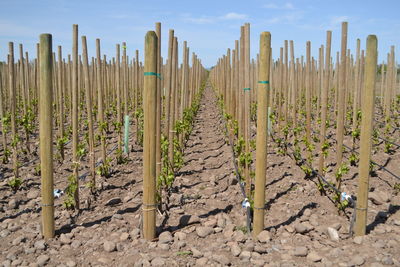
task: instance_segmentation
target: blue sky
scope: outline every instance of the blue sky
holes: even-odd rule
[[[146,31],[154,29],[154,22],[162,22],[162,32],[163,56],[166,57],[166,47],[169,29],[174,29],[180,43],[184,40],[188,41],[190,51],[196,52],[205,66],[209,67],[215,64],[217,59],[229,48],[234,47],[234,40],[239,38],[240,25],[248,21],[251,25],[251,51],[253,58],[258,51],[258,36],[263,31],[270,31],[272,35],[273,57],[278,57],[279,47],[283,45],[284,40],[294,40],[296,57],[304,54],[306,41],[310,40],[312,44],[312,54],[318,56],[318,47],[325,42],[326,30],[333,30],[333,56],[340,47],[340,26],[342,21],[349,21],[348,48],[355,52],[356,39],[360,37],[363,49],[368,34],[376,34],[378,38],[379,60],[383,61],[392,44],[398,46],[400,42],[400,0],[365,0],[361,1],[321,0],[262,1],[258,0],[235,1],[215,0],[189,1],[157,0],[147,1],[123,0],[117,1],[35,0],[0,0],[0,60],[5,60],[8,50],[8,41],[14,41],[16,49],[19,43],[24,44],[24,49],[29,51],[31,59],[36,52],[35,45],[41,33],[53,33],[53,51],[57,45],[62,45],[64,56],[71,51],[72,24],[79,23],[79,35],[87,35],[90,55],[94,55],[95,38],[101,38],[102,50],[109,58],[115,55],[115,43],[127,42],[128,55],[133,56],[135,48],[143,51],[144,38]],[[400,51],[396,46],[396,59]]]

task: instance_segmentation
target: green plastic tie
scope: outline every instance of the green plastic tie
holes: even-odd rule
[[[243,88],[244,91],[250,90],[252,88]]]
[[[258,83],[263,84],[269,84],[269,81],[258,81]]]
[[[144,76],[157,76],[157,78],[161,79],[161,74],[153,72],[144,72]]]

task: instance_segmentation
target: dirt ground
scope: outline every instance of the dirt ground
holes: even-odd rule
[[[254,238],[246,232],[246,212],[242,206],[243,196],[235,174],[234,157],[225,135],[225,122],[218,107],[214,91],[208,85],[204,92],[193,130],[184,152],[185,165],[177,175],[170,200],[169,216],[157,216],[159,238],[149,243],[140,237],[142,182],[142,152],[139,146],[133,144],[127,164],[117,165],[113,162],[114,174],[109,178],[99,178],[99,184],[103,187],[95,201],[90,199],[89,189],[85,188],[86,181],[81,181],[81,214],[74,219],[62,206],[63,196],[55,200],[56,238],[46,241],[42,239],[40,227],[40,177],[33,174],[37,160],[20,169],[25,183],[20,191],[13,193],[7,185],[7,179],[11,174],[11,165],[3,166],[0,181],[0,265],[5,266],[210,266],[379,266],[387,265],[400,266],[400,194],[396,195],[392,185],[399,181],[382,170],[376,170],[376,176],[371,177],[367,235],[361,238],[349,236],[350,219],[354,209],[348,208],[346,214],[339,215],[335,205],[327,196],[321,196],[317,188],[315,179],[306,179],[304,173],[290,156],[277,154],[277,145],[271,142],[268,147],[265,229],[258,237]],[[400,152],[399,148],[390,157],[382,152],[374,152],[373,159],[395,173],[399,174]],[[67,178],[72,172],[68,152],[65,164],[55,164],[55,189],[65,189]],[[344,181],[343,190],[354,195],[357,187],[357,167],[351,167]],[[118,142],[115,136],[108,140],[110,150]],[[83,162],[81,174],[87,170],[87,162]],[[328,177],[333,177],[332,165],[328,170]],[[38,157],[33,155],[27,161]]]

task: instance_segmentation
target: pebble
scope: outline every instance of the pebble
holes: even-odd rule
[[[101,257],[96,260],[105,265],[109,265],[110,259],[109,258]]]
[[[25,241],[25,237],[23,236],[19,236],[17,237],[13,240],[12,244],[15,246],[19,245],[20,243]]]
[[[318,262],[322,260],[322,257],[314,251],[310,251],[312,252],[308,253],[307,258],[307,260],[314,262]]]
[[[196,227],[196,232],[199,237],[203,238],[213,233],[214,231],[214,229],[210,227],[206,227],[198,226],[200,227]]]
[[[363,236],[357,236],[353,238],[353,242],[356,244],[361,245],[363,241]]]
[[[112,218],[113,219],[118,220],[122,220],[123,218],[124,217],[120,214],[117,213],[113,215]]]
[[[134,229],[130,232],[130,234],[132,238],[137,238],[140,234],[140,229],[136,228]]]
[[[103,245],[105,251],[108,252],[112,252],[116,250],[116,244],[114,242],[110,241],[105,241]]]
[[[378,193],[381,199],[384,203],[390,202],[391,200],[391,193],[390,195],[389,191],[382,191]]]
[[[308,249],[307,248],[303,246],[298,246],[300,247],[296,247],[293,252],[293,255],[296,256],[304,257],[307,256],[308,252]]]
[[[18,207],[18,203],[15,199],[11,199],[8,203],[8,208],[11,209],[16,209]]]
[[[264,230],[260,232],[257,236],[258,241],[262,243],[266,243],[270,241],[271,240],[271,236],[269,232],[265,230]]]
[[[300,224],[296,224],[294,227],[296,232],[302,234],[306,233],[307,231],[307,226],[302,223],[298,223]]]
[[[159,257],[155,257],[151,262],[151,265],[154,266],[164,266],[165,264],[165,260],[163,258]]]
[[[15,260],[10,264],[13,266],[21,266],[22,260],[21,259],[17,259]]]
[[[44,250],[46,248],[46,244],[44,240],[39,240],[34,243],[34,247],[38,250]]]
[[[169,244],[165,243],[163,244],[159,243],[158,246],[160,249],[165,250],[165,251],[170,249],[170,248]]]
[[[305,208],[303,215],[307,217],[309,217],[312,213],[312,211],[311,210],[307,208],[306,210]]]
[[[329,237],[332,241],[338,242],[339,240],[339,235],[336,229],[332,228],[333,227],[328,227],[327,229],[327,233]]]
[[[178,241],[177,244],[178,249],[180,249],[186,246],[186,242],[184,241]]]
[[[212,219],[210,220],[205,222],[204,225],[204,226],[209,227],[210,227],[214,228],[217,224],[217,220],[216,219]]]
[[[34,199],[38,197],[39,195],[39,191],[31,190],[27,193],[27,199]]]
[[[120,241],[124,241],[128,240],[129,236],[130,236],[129,233],[124,232],[124,234],[123,232],[120,236]]]
[[[379,194],[376,192],[369,192],[368,195],[368,199],[372,201],[375,205],[382,205],[384,202],[381,198],[380,194]]]
[[[74,240],[73,242],[72,240],[71,247],[72,247],[76,249],[80,247],[82,243],[82,242],[78,240]]]
[[[180,232],[176,232],[174,236],[178,240],[182,241],[186,239],[187,235],[186,233]]]
[[[0,232],[0,237],[2,237],[3,238],[8,236],[8,234],[9,236],[11,232],[8,230],[6,229]]]
[[[24,250],[25,254],[32,254],[37,250],[35,248],[31,247],[29,248],[27,248]]]
[[[69,267],[75,267],[76,266],[76,262],[72,260],[70,260],[66,262],[66,265]]]
[[[248,240],[247,242],[246,240],[245,246],[244,244],[243,250],[251,252],[255,251],[254,250],[254,246],[255,246],[253,242]]]
[[[230,261],[225,255],[219,254],[221,255],[213,255],[212,259],[213,257],[213,261],[214,260],[223,265],[224,266],[229,264],[230,262]]]
[[[60,242],[63,244],[68,244],[72,243],[72,241],[69,237],[64,234],[61,234],[60,238]]]
[[[352,260],[351,263],[352,261],[352,265],[354,265],[359,266],[364,264],[365,263],[365,259],[361,256],[359,255],[355,255]]]
[[[9,225],[8,230],[12,231],[10,232],[15,232],[23,228],[19,225],[13,224],[15,225]]]
[[[196,265],[199,266],[206,266],[208,261],[208,259],[204,257],[202,258],[200,258],[196,260]]]
[[[232,255],[236,257],[240,255],[241,251],[241,249],[237,243],[236,243],[234,244],[230,247],[230,248]]]
[[[51,258],[47,255],[41,255],[37,257],[36,263],[38,266],[42,266],[46,265],[46,264],[50,259]]]
[[[11,260],[15,260],[16,258],[16,251],[14,250],[10,252],[9,252],[6,257],[7,259]]]
[[[218,219],[217,223],[218,227],[223,228],[226,226],[226,219],[224,218],[218,218]]]
[[[197,249],[195,248],[191,248],[192,254],[194,258],[199,258],[203,257],[203,253]]]
[[[235,231],[233,235],[233,239],[237,242],[241,242],[240,243],[244,242],[247,238],[245,234],[241,231]]]
[[[394,263],[394,262],[391,256],[386,256],[382,258],[381,263],[385,265],[393,265]]]
[[[239,256],[240,260],[245,261],[249,261],[251,256],[251,252],[247,251],[242,251]]]
[[[265,246],[256,245],[254,248],[254,251],[259,253],[263,254],[268,252],[268,248]]]
[[[161,244],[165,244],[169,243],[173,241],[173,237],[171,233],[172,232],[166,231],[164,232],[162,232],[159,236],[159,241],[157,241]]]
[[[394,240],[390,240],[387,242],[387,246],[390,248],[394,248],[398,246],[398,242]]]

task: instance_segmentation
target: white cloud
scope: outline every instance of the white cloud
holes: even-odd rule
[[[291,24],[296,23],[296,24],[304,18],[304,16],[303,12],[290,12],[283,15],[271,17],[271,18],[265,20],[264,23],[269,24],[275,24],[279,23],[284,24]]]
[[[335,27],[339,25],[343,22],[345,21],[349,21],[350,17],[346,16],[334,16],[332,17],[331,17],[329,25],[332,27]]]
[[[192,23],[197,24],[210,24],[215,22],[215,18],[207,16],[195,17],[191,16],[191,14],[185,13],[186,14],[182,14],[182,18],[184,22]]]
[[[229,12],[231,13],[228,13],[220,17],[221,19],[228,20],[241,20],[246,19],[249,17],[245,14],[241,14],[233,12]]]
[[[282,5],[278,5],[273,3],[270,3],[263,5],[263,8],[272,9],[277,9],[290,10],[294,9],[294,5],[292,3],[288,2]]]
[[[232,12],[231,12],[221,16],[206,16],[194,17],[190,15],[192,14],[183,14],[182,17],[183,21],[192,23],[197,24],[210,24],[223,20],[243,20],[248,18],[248,16],[249,15]]]
[[[37,34],[35,30],[28,26],[16,23],[12,21],[0,20],[0,35],[2,36],[17,37],[26,36],[33,37],[37,37]]]

